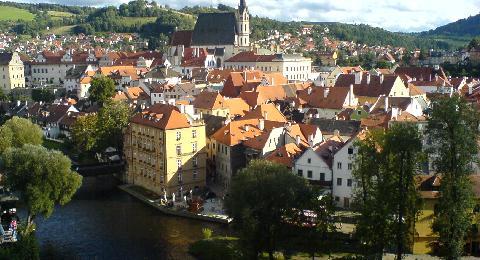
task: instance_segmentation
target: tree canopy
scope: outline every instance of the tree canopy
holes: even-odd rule
[[[4,123],[0,128],[0,154],[8,148],[11,147],[15,147],[19,148],[26,144],[41,145],[43,141],[43,133],[41,129],[38,125],[32,123],[30,120],[17,117],[13,117]]]
[[[92,101],[102,104],[106,101],[110,99],[115,93],[115,85],[114,81],[110,78],[103,76],[99,76],[101,77],[96,77],[92,79],[90,88],[89,89],[89,99]]]
[[[459,259],[463,252],[466,238],[472,224],[472,213],[475,205],[472,184],[468,176],[472,173],[472,163],[476,161],[476,157],[478,153],[478,128],[480,120],[480,116],[477,109],[460,96],[454,94],[451,98],[447,97],[439,98],[433,101],[431,110],[428,115],[427,134],[432,143],[429,149],[433,163],[434,168],[441,177],[440,194],[434,216],[433,229],[439,236],[439,245],[440,253],[448,259]]]
[[[258,253],[264,250],[268,252],[271,257],[283,232],[287,220],[294,221],[299,215],[299,209],[305,209],[309,204],[313,194],[306,180],[293,174],[290,170],[283,166],[267,161],[256,160],[252,162],[245,168],[240,171],[232,180],[225,203],[227,213],[234,218],[234,222],[240,229],[242,241],[251,257],[257,257]]]
[[[35,216],[42,215],[49,218],[53,211],[56,204],[63,205],[69,202],[74,194],[80,186],[82,181],[82,177],[71,169],[71,160],[59,151],[49,150],[43,147],[27,144],[20,148],[9,148],[4,152],[3,157],[5,167],[5,183],[10,189],[20,193],[21,198],[24,202],[28,210],[27,233],[32,230],[33,220]]]

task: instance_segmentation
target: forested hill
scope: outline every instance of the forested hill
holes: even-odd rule
[[[319,36],[322,31],[327,27],[329,32],[328,34],[339,40],[348,41],[353,41],[357,43],[365,44],[371,46],[376,46],[374,45],[383,46],[388,45],[396,47],[417,48],[428,49],[432,48],[437,49],[447,49],[452,47],[448,42],[430,37],[421,37],[417,34],[391,32],[384,29],[364,24],[350,24],[326,22],[309,23],[315,25],[318,31],[315,35]]]
[[[467,37],[471,37],[480,36],[480,14],[476,14],[478,15],[473,16],[463,19],[457,21],[437,28],[423,33],[425,35],[444,35],[448,36]]]
[[[177,10],[164,6],[157,5],[155,1],[135,0],[117,7],[112,6],[97,8],[91,7],[65,6],[53,4],[32,4],[8,2],[0,2],[0,32],[11,31],[21,34],[33,35],[51,33],[59,34],[78,33],[93,34],[107,32],[121,32],[130,33],[135,32],[150,40],[152,47],[157,47],[168,41],[168,36],[175,30],[193,29],[198,14],[206,12],[228,12],[235,11],[232,7],[220,4],[216,7],[190,6]],[[315,24],[314,37],[320,43],[326,26],[329,30],[327,37],[347,41],[352,41],[368,45],[388,45],[400,47],[430,49],[428,48],[443,49],[464,46],[470,39],[451,40],[453,36],[433,36],[422,34],[410,34],[390,32],[383,29],[362,24],[358,25],[337,23],[283,22],[263,17],[253,16],[251,20],[252,40],[265,39],[270,31],[274,30],[293,33],[298,32],[302,24]],[[2,9],[4,14],[10,14],[10,16],[2,15]],[[11,10],[19,12],[15,15]]]

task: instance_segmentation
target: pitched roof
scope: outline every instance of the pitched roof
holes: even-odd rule
[[[273,162],[281,164],[287,167],[291,168],[294,166],[294,162],[297,156],[299,156],[303,151],[302,149],[298,147],[295,143],[290,143],[285,145],[278,148],[269,154],[265,159]]]
[[[317,87],[311,88],[311,92],[309,95],[308,90],[309,89],[297,91],[298,98],[305,100],[310,107],[317,108],[342,109],[349,93],[350,89],[348,88],[335,87],[331,88]]]
[[[170,45],[173,46],[183,45],[186,48],[190,47],[192,41],[192,37],[193,31],[191,30],[186,30],[184,31],[177,31],[172,34],[170,41]]]
[[[244,51],[246,52],[241,52],[230,58],[225,61],[226,62],[272,62],[276,57],[276,55],[259,55],[252,51]]]
[[[191,126],[186,116],[180,112],[178,108],[174,106],[165,104],[158,103],[154,105],[133,116],[131,119],[131,123],[136,123],[141,125],[145,125],[157,128],[166,130],[183,128],[187,128]]]
[[[282,122],[287,122],[287,120],[283,114],[279,111],[273,103],[268,103],[270,104],[265,104],[257,106],[255,109],[246,113],[243,119],[263,119],[271,121]]]
[[[221,109],[225,108],[224,99],[219,93],[215,92],[203,91],[195,97],[193,104],[194,108],[207,109]]]
[[[382,76],[369,75],[370,79],[368,83],[368,76],[362,76],[360,84],[355,84],[355,74],[340,74],[335,84],[335,87],[348,87],[353,84],[354,89],[354,93],[356,96],[360,96],[377,97],[381,95],[389,95],[398,77],[399,76],[393,75],[380,75]],[[383,81],[381,80],[383,76]]]
[[[10,53],[4,52],[6,53],[0,53],[0,65],[8,65],[12,58],[13,54],[14,53]]]
[[[338,120],[328,119],[312,118],[309,123],[319,127],[321,132],[326,135],[330,135],[334,134],[337,129],[339,131],[340,135],[344,136],[349,135],[347,136],[352,136],[359,132],[361,128],[360,127],[360,122],[351,120],[350,121],[346,120]]]
[[[224,102],[225,107],[227,107],[229,108],[229,112],[231,116],[244,116],[247,111],[249,111],[250,107],[249,106],[243,99],[239,98],[231,98],[229,99],[225,99]]]
[[[192,38],[192,46],[233,45],[236,43],[236,36],[238,31],[237,26],[235,13],[201,13],[198,17],[193,31]]]

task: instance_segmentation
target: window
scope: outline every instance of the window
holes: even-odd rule
[[[336,196],[335,197],[335,201],[338,202],[340,201],[340,197]]]
[[[339,162],[337,164],[337,169],[342,169],[342,164],[343,163]]]
[[[352,163],[348,163],[347,168],[349,169],[347,170],[352,170]]]
[[[176,146],[176,151],[177,155],[181,155],[182,154],[181,151],[181,146],[179,145]]]
[[[351,154],[349,155],[353,154],[353,148],[351,147],[349,148],[348,149],[348,154]]]
[[[337,178],[337,186],[341,186],[342,184],[342,178]]]
[[[197,136],[197,131],[196,130],[192,130],[192,138],[196,138]]]
[[[308,171],[307,172],[307,176],[308,178],[312,178],[312,171],[310,170]]]
[[[176,139],[178,142],[181,138],[181,133],[182,132],[178,131],[176,133]]]
[[[349,198],[346,198],[345,196],[344,201],[344,206],[345,208],[349,208],[350,204],[349,202]]]
[[[180,170],[182,167],[182,163],[181,159],[177,159],[177,168]]]
[[[303,170],[298,170],[298,174],[297,172],[298,176],[303,177]]]
[[[198,175],[198,173],[195,169],[193,172],[193,180],[196,180]]]
[[[182,182],[183,178],[181,171],[179,174],[178,172],[178,182]]]
[[[194,167],[197,167],[198,165],[198,158],[197,157],[193,157],[192,159],[192,163]]]
[[[308,158],[307,161],[310,165],[311,162],[311,158]]]
[[[325,173],[321,172],[323,173],[320,173],[320,181],[325,181]]]
[[[192,150],[193,152],[197,152],[197,143],[192,143]]]
[[[352,179],[347,179],[347,186],[350,187],[352,186]]]

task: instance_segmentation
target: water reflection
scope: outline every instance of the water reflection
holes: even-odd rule
[[[201,229],[206,227],[211,228],[215,234],[226,234],[230,231],[223,226],[215,224],[186,219],[167,216],[149,207],[116,188],[118,182],[110,176],[84,178],[82,187],[71,202],[64,207],[58,207],[48,220],[38,219],[37,235],[43,250],[43,258],[84,259],[193,259],[188,253],[188,244],[202,237]]]

